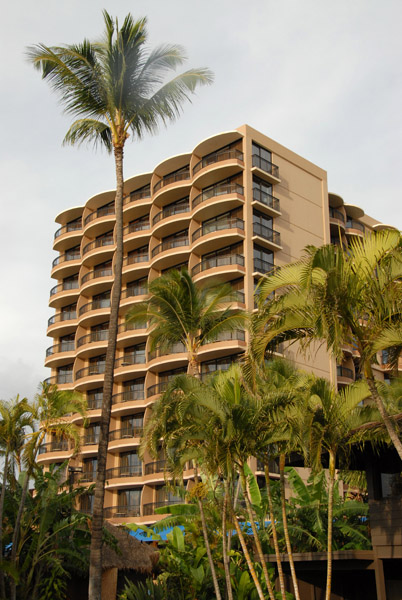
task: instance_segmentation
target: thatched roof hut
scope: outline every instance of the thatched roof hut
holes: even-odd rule
[[[121,570],[131,569],[147,575],[151,574],[159,559],[159,554],[153,546],[141,542],[134,537],[124,528],[115,526],[106,521],[104,525],[108,532],[112,534],[117,540],[117,550],[104,542],[102,550],[102,566],[103,570],[114,568]]]

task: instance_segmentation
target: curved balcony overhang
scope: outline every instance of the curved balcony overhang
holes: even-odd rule
[[[74,361],[75,357],[75,351],[74,349],[66,351],[58,350],[56,349],[54,353],[47,355],[45,359],[45,367],[54,368],[65,365],[70,364]]]
[[[221,229],[208,233],[202,235],[192,243],[191,251],[201,254],[205,254],[211,251],[218,250],[221,248],[237,243],[245,239],[245,234],[244,229],[229,226],[226,228]]]
[[[358,222],[354,221],[350,222],[349,220],[346,224],[345,231],[347,236],[357,236],[361,238],[365,237],[365,229],[364,225]]]
[[[55,222],[63,226],[69,222],[74,220],[82,216],[85,206],[76,206],[64,210],[58,214],[55,218]]]
[[[190,209],[188,207],[188,210],[169,216],[162,218],[156,223],[153,226],[152,231],[152,235],[162,238],[176,233],[181,230],[186,228],[191,219]]]
[[[84,391],[84,390],[96,387],[100,387],[103,385],[104,377],[104,368],[97,370],[93,367],[87,367],[77,370],[75,377],[75,389],[78,391]]]
[[[223,147],[243,138],[244,137],[239,131],[235,130],[231,130],[219,133],[205,139],[198,143],[193,150],[193,154],[201,158],[206,155],[218,150]]]
[[[227,257],[221,257],[216,263],[212,260],[204,261],[192,268],[192,276],[194,281],[200,281],[212,276],[223,281],[228,281],[234,279],[238,276],[244,275],[246,271],[244,263],[244,257],[241,255],[230,255]]]
[[[82,264],[88,267],[92,267],[101,262],[104,262],[108,260],[111,260],[115,251],[116,247],[113,240],[113,237],[103,239],[95,240],[85,245],[83,249]]]
[[[108,342],[107,338],[102,340],[95,340],[91,341],[90,339],[78,346],[79,339],[77,343],[76,357],[79,358],[84,359],[99,355],[103,352],[106,352]],[[83,337],[90,338],[90,335]]]
[[[154,372],[158,372],[166,370],[167,366],[172,369],[187,366],[188,362],[188,352],[178,352],[176,353],[169,353],[157,356],[153,358],[149,357],[148,368]]]
[[[79,244],[82,238],[82,226],[72,226],[65,225],[60,228],[55,232],[55,236],[53,244],[53,249],[59,252],[63,252],[69,248]]]
[[[152,404],[156,398],[160,396],[164,391],[166,391],[168,384],[167,382],[161,382],[163,383],[159,383],[148,386],[146,390],[146,397],[151,403]]]
[[[187,238],[187,243],[184,245],[179,245],[175,247],[169,248],[158,253],[152,258],[151,265],[152,268],[160,271],[172,267],[176,264],[183,262],[187,260],[190,254],[190,247]],[[158,246],[153,249],[157,250]],[[160,244],[161,247],[163,244]]]
[[[123,200],[123,216],[125,222],[140,218],[146,214],[148,214],[152,205],[152,199],[150,195],[139,198],[135,198],[135,196],[129,196]]]
[[[86,328],[90,326],[99,324],[105,321],[109,317],[110,313],[110,306],[99,306],[93,302],[89,302],[81,307],[78,312],[79,313],[78,322],[79,326]],[[80,313],[81,309],[84,312]]]
[[[349,204],[344,204],[344,208],[347,216],[352,218],[353,219],[358,219],[362,218],[365,214],[364,210],[359,207],[360,206]]]
[[[108,452],[112,452],[117,453],[124,452],[133,448],[140,444],[143,433],[143,429],[141,429],[141,432],[131,432],[127,430],[110,431],[109,437]],[[141,474],[142,477],[142,471]]]
[[[122,296],[120,302],[120,314],[125,314],[127,307],[139,302],[143,302],[148,300],[150,294],[136,294],[128,292],[126,287],[126,289],[122,291]]]
[[[129,359],[123,357],[115,361],[114,377],[114,381],[117,383],[140,377],[145,377],[147,370],[147,365],[145,359],[141,362],[136,363]]]
[[[84,437],[84,439],[81,443],[80,452],[80,456],[88,457],[91,456],[96,456],[98,453],[98,438],[96,439],[84,441],[85,439]]]
[[[52,316],[57,318],[55,320],[51,317],[48,322],[47,332],[47,336],[52,337],[60,337],[76,331],[78,321],[77,317],[73,319],[61,320],[62,313],[57,313]]]
[[[391,230],[395,231],[399,231],[398,228],[392,225],[380,223],[373,225],[372,228],[374,231]]]
[[[228,178],[240,173],[244,170],[244,165],[243,158],[240,158],[240,152],[238,158],[234,155],[230,158],[220,160],[212,164],[206,166],[199,170],[193,177],[193,184],[199,188],[204,188],[214,184],[226,178]]]
[[[149,256],[146,256],[146,260],[142,260],[133,261],[127,261],[127,256],[123,263],[122,278],[122,283],[125,284],[130,281],[136,279],[141,279],[149,274],[150,265]]]
[[[144,173],[138,174],[127,179],[124,183],[124,197],[128,196],[137,190],[144,187],[149,184],[150,184],[152,176],[152,172],[148,172]]]
[[[95,238],[104,234],[113,229],[115,224],[115,219],[114,208],[113,212],[109,214],[103,214],[99,216],[96,216],[96,212],[87,215],[93,219],[91,220],[83,224],[83,235],[89,238]]]
[[[339,208],[343,206],[344,206],[344,202],[343,198],[339,195],[332,193],[328,193],[328,198],[329,206],[333,208]]]
[[[113,190],[106,190],[97,194],[96,194],[89,198],[85,205],[85,208],[91,211],[96,210],[106,204],[115,200],[116,190],[112,189]]]
[[[110,269],[103,269],[99,272],[95,271],[91,271],[85,274],[81,279],[81,284],[80,289],[82,294],[91,296],[96,295],[102,293],[111,289],[114,279],[113,275],[113,271],[110,267]]]
[[[77,269],[79,269],[81,264],[81,259],[80,257],[69,260],[63,259],[64,257],[65,256],[57,257],[62,261],[53,265],[51,271],[51,277],[55,279],[63,279],[72,275],[77,272]],[[54,262],[57,260],[56,258]]]
[[[60,390],[72,390],[74,387],[73,378],[72,373],[68,373],[70,374],[59,375],[49,377],[45,379],[45,383],[51,384],[53,385],[57,385]]]
[[[192,154],[193,153],[182,153],[170,157],[160,162],[154,169],[153,174],[161,178],[165,177],[171,173],[183,168],[189,164]],[[157,182],[154,180],[153,185]]]
[[[241,185],[238,191],[234,190],[227,193],[214,195],[204,200],[198,198],[197,196],[191,200],[193,209],[192,214],[192,218],[202,221],[215,217],[224,212],[228,212],[238,207],[243,205],[245,201],[244,190],[240,191]],[[193,205],[195,201],[197,205]]]
[[[355,376],[354,371],[350,368],[342,366],[337,366],[337,384],[340,385],[349,385],[354,382],[355,378]]]
[[[345,232],[345,224],[346,220],[343,211],[330,207],[329,210],[329,222],[331,231],[337,231],[340,227]]]
[[[74,288],[64,289],[63,284],[59,284],[53,288],[52,287],[52,291],[55,290],[51,295],[49,301],[49,307],[54,308],[60,308],[68,304],[73,304],[76,302],[79,295],[79,288]]]
[[[137,412],[143,412],[148,407],[152,405],[152,401],[145,397],[145,390],[141,393],[131,393],[123,392],[112,395],[112,414],[115,416],[131,415]]]
[[[96,422],[100,420],[101,414],[101,405],[97,408],[90,408],[88,405],[86,416],[86,420],[90,422]],[[76,424],[83,425],[84,421],[84,418],[78,413],[74,413],[71,418],[71,422]]]
[[[167,183],[158,188],[154,193],[154,204],[162,209],[164,205],[169,204],[189,194],[191,188],[192,182],[189,174],[184,178],[170,183]]]
[[[146,327],[142,327],[137,329],[121,330],[119,326],[117,341],[117,348],[124,348],[133,344],[138,344],[146,341],[148,331]]]
[[[125,229],[123,240],[124,248],[124,252],[129,252],[145,245],[149,242],[151,235],[151,230],[149,226],[141,230],[135,231],[134,230],[128,231],[128,225]]]
[[[45,452],[39,453],[36,459],[37,464],[41,464],[41,465],[58,462],[63,462],[67,460],[71,457],[73,453],[72,449],[68,449],[57,448],[57,443],[52,449],[50,446],[55,443],[42,444],[42,448],[47,447]]]
[[[199,350],[197,355],[200,362],[206,361],[231,355],[232,354],[238,354],[246,351],[247,347],[245,339],[228,339],[209,343],[202,346]]]

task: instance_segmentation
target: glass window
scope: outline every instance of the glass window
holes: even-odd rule
[[[139,506],[141,499],[141,489],[132,489],[124,490],[118,490],[118,505],[122,507],[135,506]]]

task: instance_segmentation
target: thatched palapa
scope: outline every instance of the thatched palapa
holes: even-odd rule
[[[121,570],[131,569],[144,574],[151,574],[159,558],[159,554],[153,547],[134,538],[128,531],[123,528],[112,525],[106,521],[104,525],[108,532],[116,538],[117,542],[117,550],[105,543],[103,544],[102,555],[102,566],[103,570],[114,568]]]

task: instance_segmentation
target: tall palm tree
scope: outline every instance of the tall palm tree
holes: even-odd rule
[[[0,497],[0,561],[3,557],[3,518],[4,504],[10,460],[14,457],[19,458],[24,442],[24,438],[27,427],[33,428],[32,416],[27,398],[20,399],[18,395],[16,398],[10,401],[0,401],[0,446],[3,450],[4,454],[4,466],[2,486]],[[3,600],[6,597],[5,590],[4,570],[0,567],[0,596]]]
[[[391,355],[396,363],[402,348],[402,238],[400,233],[395,231],[381,231],[353,241],[347,250],[338,246],[308,247],[300,261],[283,267],[274,274],[264,279],[259,289],[259,311],[253,320],[254,340],[254,352],[261,358],[272,345],[282,340],[298,340],[305,346],[316,340],[324,341],[328,349],[337,359],[341,359],[344,344],[352,344],[358,352],[360,373],[367,381],[372,398],[380,413],[392,442],[402,461],[402,443],[380,396],[372,367],[377,361],[377,353],[386,349],[392,349]]]
[[[13,533],[10,563],[15,565],[17,558],[17,550],[20,525],[27,496],[30,476],[36,467],[36,459],[42,444],[48,435],[58,439],[66,439],[72,444],[73,454],[78,452],[80,445],[80,429],[76,424],[71,423],[67,415],[71,413],[77,413],[85,418],[86,410],[86,401],[82,395],[74,392],[60,391],[57,386],[43,382],[41,391],[37,394],[33,403],[29,405],[29,410],[33,423],[33,431],[27,434],[23,452],[26,469],[24,476],[20,502]],[[16,583],[13,579],[11,583],[11,600],[16,600]]]
[[[323,453],[328,454],[328,518],[327,541],[327,579],[325,600],[330,600],[332,580],[332,549],[334,489],[337,457],[341,452],[345,454],[349,444],[353,442],[351,432],[364,423],[370,421],[373,415],[372,407],[363,407],[362,403],[369,395],[369,391],[365,382],[359,382],[344,389],[337,393],[327,380],[313,378],[309,392],[309,444],[308,453],[313,471],[322,470],[322,459]]]
[[[166,351],[172,344],[181,342],[188,354],[188,374],[196,377],[200,377],[197,353],[204,343],[215,341],[219,334],[236,330],[243,326],[245,322],[245,314],[241,311],[232,309],[230,305],[237,297],[229,284],[211,284],[199,287],[194,283],[186,268],[179,271],[175,269],[150,282],[148,290],[151,297],[145,302],[134,305],[127,314],[126,319],[130,322],[147,322],[150,328],[151,350],[158,348]]]
[[[182,48],[172,45],[165,45],[150,51],[146,45],[147,39],[146,18],[134,20],[131,14],[126,15],[122,27],[104,10],[105,33],[101,41],[94,43],[84,40],[83,44],[51,47],[40,44],[29,49],[29,57],[34,66],[42,71],[42,75],[59,95],[66,112],[78,118],[66,133],[64,142],[70,144],[89,142],[101,145],[114,154],[116,178],[115,212],[116,218],[115,232],[114,281],[112,288],[108,343],[106,355],[97,476],[94,501],[90,567],[89,600],[100,600],[103,508],[107,450],[113,382],[113,377],[121,286],[123,254],[123,154],[125,143],[130,134],[139,141],[146,133],[156,133],[160,121],[164,124],[175,119],[180,113],[183,102],[189,100],[198,85],[212,83],[212,73],[206,69],[189,70],[164,83],[166,76],[183,63],[185,57]]]

